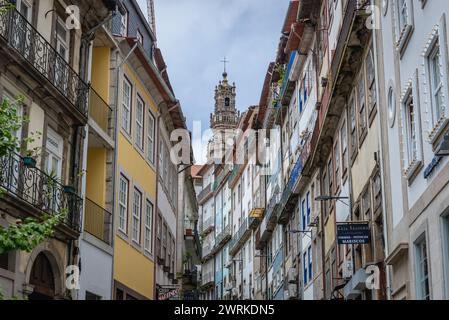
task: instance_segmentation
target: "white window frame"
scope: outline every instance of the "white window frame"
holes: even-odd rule
[[[149,200],[147,198],[146,202],[145,219],[145,224],[144,222],[145,227],[144,242],[144,248],[147,253],[152,254],[153,252],[153,231],[154,211],[154,207],[153,203]]]
[[[404,5],[406,6],[407,14],[406,20],[403,26],[401,26],[400,17],[401,11],[403,11],[404,7],[399,7],[401,4],[400,0],[395,0],[393,7],[394,11],[394,15],[395,25],[394,23],[395,35],[396,49],[402,54],[404,50],[410,36],[414,29],[413,0],[404,0]]]
[[[118,229],[122,232],[126,234],[127,234],[128,213],[129,191],[129,180],[123,175],[120,176],[119,191],[119,224]],[[125,189],[123,190],[122,188],[124,185]]]
[[[46,170],[47,174],[53,173],[51,169],[52,160],[56,159],[57,163],[57,167],[55,172],[53,172],[56,176],[57,179],[61,179],[62,175],[63,148],[64,148],[63,144],[64,142],[62,137],[52,129],[49,126],[47,129],[46,150],[47,154],[46,163]],[[52,145],[49,141],[54,141],[57,146]]]
[[[122,108],[121,113],[122,111],[121,120],[121,126],[124,131],[129,135],[131,134],[131,117],[132,101],[133,89],[132,85],[129,80],[128,80],[125,76],[123,80],[122,101]],[[125,93],[126,91],[126,88],[129,88],[129,93],[128,97]]]
[[[404,175],[407,179],[411,179],[420,166],[423,160],[422,149],[421,117],[420,106],[420,101],[418,92],[419,88],[418,81],[418,75],[416,71],[414,76],[409,80],[403,92],[401,99],[402,129],[403,147],[404,147],[403,154],[403,165]],[[414,115],[413,123],[410,123],[410,120],[408,106],[409,99],[413,99]],[[411,149],[413,143],[417,143],[415,148]],[[414,134],[415,138],[412,142],[410,138]],[[410,131],[414,129],[414,132]]]
[[[142,193],[139,189],[135,188],[134,189],[133,199],[132,222],[132,239],[135,243],[140,244],[141,240],[141,226],[142,206],[142,201],[143,197]]]
[[[139,94],[137,94],[136,113],[135,121],[136,123],[135,136],[136,142],[135,142],[138,148],[142,151],[144,150],[144,129],[145,107],[145,103],[143,99],[141,98]]]
[[[426,100],[426,105],[427,121],[428,125],[427,129],[428,133],[428,140],[432,145],[436,142],[449,121],[446,110],[448,105],[449,91],[448,83],[449,79],[448,67],[449,63],[449,58],[447,38],[446,14],[443,14],[438,24],[434,26],[424,49],[423,54],[423,78],[425,79],[424,88],[428,97]],[[435,88],[434,78],[433,77],[432,62],[437,48],[439,48],[440,62],[440,84]],[[440,117],[436,116],[437,112],[437,106],[435,97],[436,91],[441,92],[443,101],[440,112]]]
[[[428,244],[425,233],[414,243],[415,251],[415,265],[416,297],[419,300],[424,300],[431,299],[430,269],[428,249]],[[428,281],[428,295],[427,297],[423,291],[423,282]],[[427,274],[424,274],[423,266],[424,262],[426,264]],[[425,248],[422,247],[425,243]],[[423,254],[426,254],[424,259]]]
[[[147,157],[150,162],[150,163],[154,165],[155,155],[155,141],[154,143],[155,137],[155,118],[150,111],[149,113],[148,111],[148,115],[147,136]]]

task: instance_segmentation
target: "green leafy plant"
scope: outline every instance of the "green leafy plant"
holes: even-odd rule
[[[20,220],[16,221],[16,223],[6,228],[0,227],[0,254],[15,250],[20,250],[30,252],[47,238],[53,236],[55,229],[67,216],[67,209],[63,209],[60,213],[53,215],[47,215],[43,217],[42,221],[32,218],[27,218],[22,221]]]
[[[8,1],[8,2],[2,4],[0,1],[0,14],[6,13],[6,12],[15,8],[14,4]]]
[[[45,215],[39,219],[31,218],[27,218],[23,220],[18,220],[6,228],[0,226],[0,254],[16,250],[21,250],[29,252],[46,239],[52,236],[56,227],[64,220],[68,213],[68,210],[64,209],[58,213],[53,215]],[[27,120],[18,115],[18,108],[24,101],[23,97],[19,97],[14,102],[7,99],[3,99],[0,105],[0,158],[19,151],[21,142],[15,133],[20,129]],[[46,192],[49,197],[57,181],[55,176],[49,178],[50,180]],[[35,140],[35,135],[31,135],[22,142],[29,143]],[[0,197],[4,195],[5,190],[0,187]]]

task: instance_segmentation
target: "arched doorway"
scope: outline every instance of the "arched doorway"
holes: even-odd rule
[[[54,299],[55,295],[55,282],[54,273],[52,269],[51,264],[48,258],[44,253],[40,253],[36,258],[33,265],[30,276],[30,284],[34,286],[34,290],[29,296],[29,300],[50,300]]]

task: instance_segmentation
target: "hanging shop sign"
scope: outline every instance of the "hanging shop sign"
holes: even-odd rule
[[[369,244],[371,241],[371,233],[369,223],[337,223],[337,238],[338,244]]]

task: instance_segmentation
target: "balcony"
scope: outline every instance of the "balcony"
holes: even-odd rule
[[[294,191],[295,186],[301,174],[302,170],[302,160],[300,156],[296,163],[291,172],[289,180],[282,194],[278,212],[279,214],[278,219],[278,223],[282,224],[286,224],[291,214],[294,210],[299,197]]]
[[[212,191],[214,192],[222,185],[224,180],[229,176],[229,171],[225,168],[223,168],[223,169],[220,173],[216,178],[213,185]]]
[[[291,80],[291,74],[294,66],[295,58],[296,60],[297,51],[291,51],[289,61],[287,65],[283,81],[281,88],[280,99],[282,105],[288,105],[294,93],[296,85],[296,81]]]
[[[108,211],[102,207],[91,200],[86,198],[85,205],[85,219],[84,230],[90,234],[94,236],[108,245],[111,245],[112,241],[112,214]]]
[[[211,217],[210,217],[203,222],[201,234],[203,236],[205,236],[214,230],[215,226],[215,221],[213,216]]]
[[[238,231],[233,237],[229,245],[229,252],[230,256],[235,256],[239,250],[251,235],[252,231],[251,226],[254,222],[255,218],[247,217],[241,225]]]
[[[88,107],[87,103],[89,90],[89,86],[81,79],[77,72],[73,70],[63,57],[52,46],[17,10],[13,9],[0,13],[0,42],[1,46],[11,48],[15,51],[13,58],[17,60],[20,65],[23,61],[47,81],[51,84],[51,86],[69,102],[73,111],[76,111],[84,122],[87,120],[88,112]],[[6,46],[1,43],[6,42]],[[41,81],[39,78],[35,80]]]
[[[213,252],[214,254],[218,252],[231,238],[231,226],[229,225],[228,224],[216,238],[215,241],[215,247],[214,245]]]
[[[260,230],[260,243],[262,243],[266,242],[269,238],[277,223],[277,213],[279,206],[279,194],[275,194],[271,199],[266,209],[266,213],[261,223]]]
[[[104,133],[110,138],[114,138],[113,133],[109,125],[109,122],[112,117],[112,109],[107,102],[103,100],[97,92],[92,88],[90,88],[89,93],[89,116]]]
[[[214,247],[212,243],[208,243],[204,245],[203,244],[202,251],[202,255],[201,259],[204,263],[205,262],[209,260],[213,257],[213,249]]]
[[[209,271],[202,274],[201,283],[201,287],[202,289],[206,289],[214,286],[214,273],[213,271]]]
[[[205,202],[209,197],[213,195],[212,186],[211,184],[208,184],[200,193],[197,197],[198,203],[201,204]]]
[[[0,186],[8,191],[2,200],[6,201],[10,200],[11,205],[21,210],[29,206],[31,213],[36,216],[60,214],[63,210],[67,210],[67,215],[62,223],[61,228],[71,239],[77,239],[80,232],[81,220],[81,216],[83,201],[78,195],[73,192],[73,188],[63,185],[38,168],[32,166],[26,165],[23,158],[16,154],[13,154],[0,157]],[[8,199],[10,195],[13,199]]]

